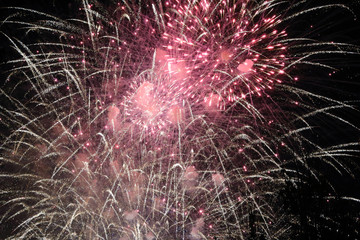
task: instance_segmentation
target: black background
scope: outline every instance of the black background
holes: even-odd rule
[[[360,46],[360,1],[322,1],[314,0],[307,3],[308,7],[334,3],[345,3],[354,11],[354,16],[348,11],[336,9],[307,14],[294,21],[286,28],[290,36],[308,37],[323,41],[341,42]],[[330,69],[301,68],[298,70],[300,79],[298,87],[342,101],[350,101],[360,111],[360,98],[360,57],[356,55],[340,55],[332,54],[315,60],[328,64],[339,70],[329,78]],[[78,9],[81,5],[81,1],[61,0],[0,0],[0,21],[4,19],[15,11],[4,8],[10,6],[29,8],[48,13],[64,19],[76,17]],[[360,133],[352,128],[338,125],[334,126],[332,121],[324,120],[324,128],[313,136],[314,141],[328,142],[332,144],[344,142],[360,142]],[[359,169],[355,169],[355,179],[348,175],[340,175],[329,170],[324,173],[331,181],[339,195],[360,198]],[[4,36],[0,34],[0,85],[2,86],[5,81],[9,66],[5,64],[8,60],[18,57],[9,46],[9,42]],[[329,211],[334,211],[333,215],[339,215],[338,223],[342,221],[340,217],[350,214],[360,216],[360,206],[349,205],[345,202],[340,202],[344,206],[335,206]],[[326,239],[339,239],[347,236],[347,226],[342,226],[343,235],[337,235],[331,232],[325,233],[319,238],[316,233],[312,233],[305,226],[303,230],[309,232],[298,239]],[[338,114],[360,128],[360,113],[355,111],[345,111]],[[0,26],[0,31],[25,41],[25,37],[18,31],[8,26]],[[313,191],[326,192],[322,185],[315,184],[303,187],[304,194],[312,194]],[[309,211],[307,206],[315,203],[304,197],[303,204],[297,205],[298,211]],[[297,196],[285,193],[290,202]],[[349,225],[347,216],[343,218],[344,225]],[[357,224],[360,230],[359,220],[355,225],[350,224],[351,229]],[[348,239],[355,236],[351,235]],[[323,206],[314,206],[319,208]]]

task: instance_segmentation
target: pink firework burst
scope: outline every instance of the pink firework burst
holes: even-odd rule
[[[250,95],[255,94],[261,96],[264,91],[283,81],[286,67],[288,63],[286,53],[287,44],[282,42],[288,36],[284,30],[278,29],[281,22],[281,18],[266,11],[272,5],[272,1],[257,5],[250,1],[232,3],[225,1],[213,2],[203,0],[197,4],[183,3],[166,3],[174,10],[164,13],[165,25],[158,50],[162,60],[174,68],[187,87],[188,95],[206,102],[210,106],[214,104],[221,108],[234,102],[240,98],[245,98]]]
[[[130,89],[126,95],[125,100],[121,103],[124,107],[125,114],[130,120],[141,128],[158,135],[158,131],[165,133],[165,129],[175,127],[183,121],[185,112],[184,111],[183,101],[182,97],[174,86],[175,85],[167,74],[157,74],[153,72],[145,72],[139,76],[136,80],[133,80]]]
[[[329,169],[340,174],[351,175],[355,172],[349,163],[352,157],[359,158],[358,141],[324,144],[318,138],[327,134],[317,134],[317,129],[334,122],[354,133],[360,129],[342,116],[343,110],[355,110],[349,102],[339,101],[296,84],[292,67],[302,64],[331,68],[312,57],[321,54],[357,54],[360,48],[347,44],[317,42],[297,36],[291,38],[290,21],[318,10],[328,10],[337,7],[348,10],[342,4],[311,6],[312,1],[260,0],[146,0],[141,2],[122,0],[108,7],[96,0],[84,0],[76,8],[75,19],[63,20],[53,16],[24,8],[13,8],[0,26],[26,26],[24,41],[4,35],[18,56],[8,63],[10,71],[0,91],[0,124],[7,130],[1,136],[0,154],[0,223],[7,239],[107,239],[128,240],[179,239],[183,240],[248,239],[295,239],[304,225],[317,231],[319,225],[311,207],[314,201],[322,222],[326,231],[332,226],[340,226],[328,207],[318,207],[333,201],[359,202],[359,199],[336,194],[329,178],[323,178]],[[301,193],[304,183],[326,181],[326,194],[312,193],[308,199]],[[287,210],[298,204],[305,205],[300,212]],[[348,218],[357,225],[358,215]]]

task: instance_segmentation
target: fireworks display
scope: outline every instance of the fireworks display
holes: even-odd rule
[[[316,27],[307,25],[306,19],[323,14],[330,19],[345,15],[356,18],[351,6],[334,3],[323,5],[317,1],[243,0],[175,0],[115,1],[105,4],[95,1],[82,0],[71,5],[73,18],[67,19],[35,10],[17,7],[6,8],[7,16],[2,18],[0,32],[13,52],[5,64],[0,96],[1,105],[0,214],[2,236],[6,239],[109,239],[113,240],[228,239],[323,239],[329,235],[343,240],[359,238],[360,215],[348,209],[359,209],[360,196],[350,194],[338,185],[345,181],[357,182],[356,178],[359,174],[359,125],[354,117],[357,112],[358,96],[351,96],[345,101],[328,94],[331,77],[341,69],[338,58],[348,63],[359,54],[359,47],[349,43],[337,43],[326,37],[317,37]],[[315,87],[306,87],[310,81]],[[316,238],[309,238],[314,231]]]

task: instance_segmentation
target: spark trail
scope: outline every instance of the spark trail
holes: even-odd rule
[[[302,185],[313,180],[320,183],[323,173],[311,163],[319,162],[341,174],[353,176],[358,174],[351,168],[359,153],[357,141],[327,145],[314,141],[312,134],[314,120],[320,125],[324,118],[343,124],[358,135],[359,128],[340,114],[346,111],[357,111],[352,103],[340,101],[297,87],[298,75],[294,67],[306,65],[310,68],[333,68],[313,59],[314,55],[357,54],[360,48],[346,43],[320,42],[287,33],[288,25],[307,14],[323,10],[339,9],[351,13],[351,9],[344,5],[337,4],[306,7],[307,0],[294,5],[292,1],[175,1],[146,1],[139,4],[129,1],[118,2],[111,7],[84,0],[79,8],[78,18],[66,20],[30,9],[10,8],[14,13],[1,23],[25,27],[28,34],[34,34],[38,37],[29,44],[2,33],[20,57],[7,63],[12,66],[1,89],[1,124],[6,130],[2,136],[1,152],[0,199],[1,224],[9,227],[6,238],[12,239],[246,239],[262,237],[266,239],[296,239],[302,226],[301,217],[288,212],[283,192],[290,188],[300,192]],[[325,200],[334,200],[337,193],[329,180],[327,187],[334,190]],[[339,201],[360,202],[355,198],[338,195]],[[333,226],[334,218],[325,223]],[[359,233],[354,229],[350,237]]]

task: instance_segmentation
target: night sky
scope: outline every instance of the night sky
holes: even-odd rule
[[[339,157],[347,166],[351,166],[353,177],[344,171],[340,174],[322,162],[312,163],[312,168],[322,173],[318,182],[310,178],[296,189],[289,183],[287,188],[282,190],[279,196],[283,201],[288,213],[299,217],[300,221],[297,239],[360,239],[360,202],[340,200],[344,196],[360,199],[360,156],[356,159],[349,160],[345,157]],[[360,56],[355,54],[331,54],[322,56],[315,56],[309,59],[327,64],[337,69],[334,74],[332,70],[316,67],[300,66],[293,70],[293,74],[299,76],[299,81],[295,84],[299,88],[337,100],[349,102],[357,110],[346,110],[342,109],[334,110],[333,113],[340,116],[347,121],[360,128],[360,67]],[[357,20],[346,11],[337,9],[305,15],[305,17],[294,20],[293,24],[288,25],[287,31],[290,36],[309,37],[322,41],[331,41],[352,44],[360,47],[360,5],[359,1],[315,1],[309,1],[308,5],[326,3],[346,3],[351,2],[349,6],[357,16]],[[308,122],[317,127],[310,133],[306,137],[322,146],[329,146],[342,143],[360,141],[360,132],[344,123],[325,118],[324,119],[317,117]],[[1,9],[1,7],[14,6],[36,9],[59,17],[64,19],[76,17],[80,5],[79,1],[61,0],[35,0],[31,1],[9,0],[0,0],[0,17],[2,21],[14,10]],[[9,42],[4,36],[0,34],[0,84],[3,85],[11,67],[6,62],[19,56],[9,47]],[[0,25],[0,31],[17,38],[24,42],[33,42],[38,37],[35,32],[25,37],[22,30],[17,29],[14,25]],[[2,224],[0,228],[0,238],[11,236],[9,229],[13,227]],[[320,197],[326,197],[329,192],[336,196],[334,201],[327,202]],[[5,139],[9,133],[6,129],[2,129],[1,140]],[[323,219],[324,214],[334,221],[333,226]],[[5,165],[0,164],[0,172],[7,172]],[[249,239],[266,239],[255,234]],[[316,228],[309,224],[309,219],[316,222]],[[5,211],[0,204],[0,216]],[[314,106],[321,106],[321,103],[314,102]],[[328,187],[329,183],[333,186],[333,190]],[[107,6],[110,1],[105,1]]]

